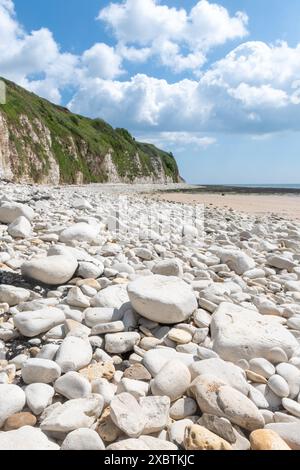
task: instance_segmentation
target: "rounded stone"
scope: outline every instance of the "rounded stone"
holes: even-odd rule
[[[150,383],[152,392],[153,395],[164,396],[168,396],[172,402],[176,400],[176,399],[181,398],[188,388],[190,384],[191,380],[191,375],[189,371],[188,367],[181,362],[177,360],[171,360],[164,366],[156,376]]]
[[[284,378],[287,383],[288,383],[289,387],[289,398],[293,399],[297,397],[299,393],[300,389],[300,370],[296,367],[294,365],[283,362],[277,365],[276,370],[277,374]]]
[[[175,420],[180,420],[186,418],[186,417],[196,415],[196,414],[198,407],[196,402],[193,398],[187,397],[183,397],[185,398],[181,398],[174,402],[170,409],[170,417]]]
[[[232,446],[226,441],[222,438],[213,433],[204,427],[196,424],[186,428],[185,432],[184,441],[184,448],[187,450],[232,450]]]
[[[65,315],[63,311],[57,308],[52,307],[34,311],[29,311],[17,313],[14,317],[14,323],[15,327],[19,330],[22,335],[26,337],[32,338],[41,334],[48,331],[56,326],[61,325],[65,319]]]
[[[79,398],[83,398],[87,396],[91,393],[92,389],[90,382],[85,378],[77,372],[72,371],[67,373],[55,381],[54,387],[55,391],[60,394],[69,399],[69,400]]]
[[[134,346],[138,344],[140,340],[140,335],[136,332],[122,332],[124,333],[107,334],[105,337],[105,349],[108,353],[117,354],[121,354],[133,350]]]
[[[28,412],[21,412],[13,415],[8,418],[5,422],[4,427],[4,431],[9,431],[18,429],[25,426],[30,426],[34,427],[37,421],[36,417],[32,414]]]
[[[276,432],[269,429],[261,429],[253,431],[250,435],[251,450],[264,451],[268,451],[273,450],[271,451],[284,450],[292,450],[286,443]]]
[[[288,398],[283,398],[282,403],[283,406],[289,413],[298,418],[300,418],[300,403],[297,402]]]
[[[218,392],[218,403],[226,418],[230,420],[232,423],[236,424],[242,428],[251,431],[264,427],[264,419],[258,409],[252,401],[240,392],[228,386],[221,386]]]
[[[20,216],[13,222],[8,226],[8,232],[11,237],[18,239],[23,239],[28,237],[31,235],[32,229],[31,225],[27,218],[23,216]]]
[[[263,358],[254,358],[249,361],[249,366],[251,371],[268,379],[273,375],[275,374],[275,367],[267,360]]]
[[[170,324],[178,323],[184,321],[192,315],[197,308],[197,302],[196,297],[191,287],[179,278],[171,276],[154,275],[149,277],[141,277],[132,282],[128,286],[128,294],[133,308],[142,316],[148,319],[159,323]]]
[[[57,285],[66,284],[73,276],[77,268],[78,264],[77,260],[70,256],[58,255],[60,256],[51,256],[32,260],[24,263],[21,267],[22,275],[43,283],[50,285]]]
[[[32,358],[27,361],[24,365],[21,371],[23,381],[27,384],[38,383],[42,383],[46,384],[53,383],[61,374],[61,369],[59,365],[55,362],[50,360],[44,359]]]
[[[28,301],[30,297],[30,291],[10,285],[0,285],[0,303],[7,303],[11,308],[11,306],[15,306],[20,303]]]
[[[34,383],[27,386],[25,390],[27,405],[36,416],[42,414],[46,407],[52,404],[52,400],[55,393],[55,391],[53,387],[49,385],[42,383]]]
[[[139,404],[137,400],[130,394],[125,392],[115,396],[111,402],[111,417],[116,426],[127,435],[131,437],[137,437],[141,435],[146,424],[146,418],[142,408]]]
[[[16,385],[12,384],[0,384],[0,429],[8,418],[16,413],[21,412],[25,405],[26,399],[24,391]]]
[[[55,432],[68,433],[80,428],[91,428],[92,426],[101,414],[104,404],[103,398],[99,395],[94,394],[84,398],[69,400],[62,404],[58,402],[49,413],[45,413],[45,416],[42,416],[42,420],[40,426],[43,431],[48,432]]]
[[[65,450],[81,451],[106,450],[102,440],[97,432],[91,429],[84,428],[80,428],[70,432],[62,443],[61,450],[67,451]]]
[[[4,202],[0,207],[0,222],[1,222],[5,224],[9,224],[13,222],[18,218],[22,216],[29,220],[30,222],[34,217],[34,212],[32,208],[27,205],[22,204],[13,202],[12,203],[8,202]]]
[[[47,435],[43,433],[40,429],[29,426],[25,426],[20,429],[6,432],[0,434],[0,450],[23,450],[27,451],[32,450],[59,450],[60,448],[58,444],[49,439]]]
[[[275,374],[276,375],[271,376],[268,381],[268,386],[278,397],[283,398],[288,397],[289,395],[289,388],[288,384],[284,378],[279,375]]]
[[[93,352],[90,344],[87,340],[74,336],[70,336],[65,338],[60,347],[57,353],[56,358],[56,363],[60,366],[63,373],[71,371],[77,371],[81,369],[90,364],[92,357]]]
[[[71,241],[82,241],[91,242],[96,238],[99,233],[99,225],[93,225],[82,222],[73,225],[67,228],[61,232],[59,240],[64,243],[67,243]]]

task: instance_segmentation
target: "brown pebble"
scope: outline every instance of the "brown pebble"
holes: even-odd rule
[[[29,412],[21,412],[13,415],[8,418],[5,422],[4,427],[4,431],[9,431],[16,430],[22,427],[26,426],[30,426],[34,427],[36,424],[37,420],[35,416]]]
[[[121,434],[122,433],[121,431],[113,422],[110,415],[110,407],[109,407],[104,410],[104,411],[102,415],[97,424],[97,426],[96,431],[104,442],[109,443],[115,442]]]
[[[151,375],[145,367],[141,364],[134,364],[125,370],[123,377],[125,378],[137,380],[143,380],[148,381],[152,379]]]
[[[227,450],[232,450],[232,446],[226,441],[222,438],[203,427],[198,425],[192,425],[186,429],[184,441],[184,446],[186,450]]]
[[[111,362],[99,362],[101,363],[92,364],[83,369],[80,370],[79,373],[91,382],[98,379],[104,378],[108,380],[112,379],[115,373],[115,368],[113,363]]]
[[[252,432],[250,436],[251,449],[254,450],[264,451],[271,450],[291,450],[284,440],[274,431],[269,429],[259,429]]]
[[[36,347],[33,347],[29,349],[30,357],[35,358],[40,351],[40,348]]]

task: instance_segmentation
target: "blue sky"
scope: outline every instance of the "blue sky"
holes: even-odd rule
[[[53,101],[69,106],[73,111],[94,117],[99,116],[109,121],[112,125],[126,127],[138,138],[152,142],[175,154],[183,177],[194,183],[300,183],[300,32],[300,0],[213,0],[126,0],[122,1],[80,0],[0,0],[0,74]]]

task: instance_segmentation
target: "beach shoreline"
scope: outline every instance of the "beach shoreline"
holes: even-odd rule
[[[231,210],[252,215],[263,216],[273,215],[284,218],[288,220],[300,220],[300,188],[256,187],[245,186],[199,185],[194,185],[186,183],[146,184],[122,184],[106,183],[102,184],[96,183],[97,184],[79,185],[64,185],[60,187],[53,187],[54,191],[63,187],[66,195],[73,196],[74,190],[82,191],[86,190],[95,193],[101,193],[112,194],[123,197],[136,195],[144,198],[182,204],[203,204],[208,207]],[[4,184],[0,184],[0,191],[4,191],[11,187],[20,188],[28,186],[10,183]],[[48,185],[33,186],[42,189],[52,188]]]
[[[300,195],[281,193],[276,194],[234,193],[210,193],[204,192],[198,193],[176,192],[160,192],[155,195],[160,200],[177,203],[192,204],[203,204],[207,206],[232,210],[244,213],[255,214],[259,216],[275,214],[286,219],[296,220],[300,220]]]

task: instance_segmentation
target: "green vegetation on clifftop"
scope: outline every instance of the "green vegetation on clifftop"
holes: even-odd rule
[[[175,182],[180,180],[177,164],[172,154],[160,150],[153,145],[137,142],[126,129],[114,129],[102,119],[91,119],[71,113],[68,109],[55,105],[20,87],[9,81],[5,80],[7,87],[7,103],[0,106],[0,112],[4,115],[9,131],[10,146],[14,151],[14,160],[11,165],[16,181],[26,172],[31,181],[38,182],[45,180],[51,170],[51,163],[48,156],[53,157],[59,167],[60,183],[76,183],[79,179],[83,182],[104,182],[109,181],[111,175],[107,171],[106,156],[111,155],[110,160],[115,168],[117,176],[124,181],[130,181],[152,177],[153,181],[165,179]]]

